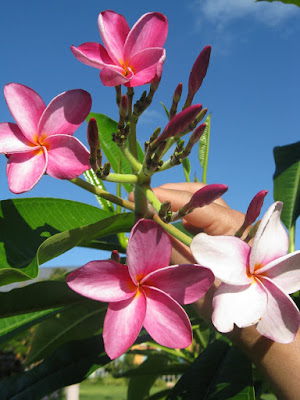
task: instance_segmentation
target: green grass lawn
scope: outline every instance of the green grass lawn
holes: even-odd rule
[[[106,385],[96,384],[92,385],[88,383],[82,382],[80,385],[80,400],[126,400],[127,396],[127,386],[122,386]]]

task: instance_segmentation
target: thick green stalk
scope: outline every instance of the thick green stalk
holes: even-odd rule
[[[138,182],[138,178],[137,175],[131,174],[124,174],[110,173],[104,178],[102,178],[106,181],[118,183],[129,183],[133,184]]]
[[[296,224],[296,220],[293,225],[291,227],[289,231],[289,253],[291,253],[295,251],[295,240]]]
[[[171,224],[167,224],[162,221],[158,215],[159,214],[155,214],[153,217],[153,221],[154,220],[160,225],[170,234],[180,241],[184,244],[190,247],[192,240],[191,238],[182,232],[173,225]]]
[[[90,192],[114,203],[115,204],[120,205],[120,206],[129,210],[134,211],[134,203],[130,202],[112,194],[89,183],[77,177],[68,181]]]
[[[142,167],[142,164],[138,161],[136,157],[133,156],[131,152],[128,148],[126,144],[124,144],[118,146],[120,150],[124,156],[130,164],[133,170],[136,172],[140,171]]]

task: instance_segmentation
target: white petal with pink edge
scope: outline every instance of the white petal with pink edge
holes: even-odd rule
[[[40,147],[41,146],[37,146],[28,140],[23,134],[17,125],[12,123],[0,123],[0,153],[13,154],[13,153],[26,152],[31,151]]]
[[[8,107],[18,126],[28,140],[34,143],[35,141],[35,137],[38,131],[38,125],[42,114],[46,107],[41,97],[32,89],[24,85],[16,83],[10,83],[4,86],[4,94]]]
[[[90,168],[89,159],[89,153],[85,146],[76,138],[68,135],[54,135],[44,139],[43,145],[47,147],[48,151],[48,159],[47,174],[58,179],[72,179],[79,176],[85,171]]]
[[[216,277],[226,283],[233,285],[246,285],[251,283],[252,279],[247,274],[247,268],[250,250],[250,246],[238,238],[227,236],[210,236],[204,233],[200,233],[193,238],[191,245],[191,251],[196,261],[201,265],[210,268]]]
[[[170,296],[156,288],[143,285],[143,287],[147,300],[146,316],[144,322],[144,327],[153,339],[158,343],[164,346],[174,348],[184,348],[190,345],[192,340],[192,333],[190,321],[186,313],[180,305],[173,299]]]
[[[80,61],[85,64],[98,69],[102,69],[105,65],[110,64],[114,64],[107,52],[105,48],[100,44],[93,42],[84,43],[77,47],[71,45],[71,50],[75,57]]]
[[[235,323],[239,328],[250,326],[256,323],[260,320],[266,309],[267,305],[267,294],[262,284],[258,280],[247,286],[235,286],[222,283],[217,290],[213,299],[213,308],[212,321],[217,330],[223,333],[229,332],[233,330]]]
[[[101,37],[104,45],[109,55],[116,65],[120,65],[120,61],[124,61],[123,54],[124,44],[130,29],[123,15],[117,13],[111,10],[107,10],[99,14],[98,21],[98,25]]]
[[[293,341],[299,328],[300,322],[300,314],[296,305],[289,296],[282,291],[277,285],[268,278],[264,277],[261,280],[268,294],[268,303],[267,308],[261,320],[257,325],[257,329],[262,335],[280,343],[289,343]]]
[[[300,250],[292,253],[288,254],[273,261],[265,266],[261,268],[256,270],[256,275],[261,275],[265,276],[269,278],[282,289],[287,293],[293,293],[300,290]]]
[[[19,194],[31,190],[37,183],[45,173],[48,159],[47,154],[47,150],[43,148],[38,149],[31,152],[21,153],[17,153],[10,155],[7,165],[7,172],[9,188],[13,193]]]
[[[131,30],[127,37],[124,48],[124,60],[131,58],[135,54],[147,48],[159,47],[163,47],[167,37],[168,31],[168,23],[167,19],[163,14],[156,12],[152,12],[143,15],[136,23]]]
[[[170,266],[158,270],[151,273],[144,278],[141,283],[149,286],[153,286],[168,294],[180,304],[190,304],[200,299],[204,295],[214,282],[215,278],[212,272],[207,268],[196,265],[186,264]]]
[[[136,283],[137,279],[141,279],[151,272],[169,265],[172,248],[171,242],[168,235],[162,227],[152,220],[144,219],[140,219],[134,226],[131,231],[127,248],[127,263],[129,271],[133,281]]]
[[[92,101],[89,93],[81,89],[75,89],[63,93],[54,98],[46,108],[41,118],[38,129],[38,134],[43,137],[58,134],[65,134],[72,135],[85,119],[90,112]]]
[[[106,352],[111,359],[115,359],[121,355],[132,346],[137,338],[142,327],[146,311],[146,298],[142,291],[139,291],[134,297],[123,301],[109,304],[106,316],[105,317],[103,329],[103,339]]]
[[[133,297],[137,291],[137,287],[133,283],[128,272],[127,266],[118,263],[110,260],[100,260],[98,261],[92,261],[72,272],[67,277],[66,282],[70,288],[81,295],[97,301],[110,302],[115,302],[127,299]]]
[[[283,203],[281,202],[275,202],[269,208],[262,219],[254,239],[250,259],[250,269],[252,273],[256,266],[264,266],[287,253],[289,244],[288,236],[282,224],[280,219]]]

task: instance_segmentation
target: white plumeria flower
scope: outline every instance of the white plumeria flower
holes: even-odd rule
[[[287,255],[289,241],[288,236],[280,220],[283,202],[274,202],[264,216],[255,235],[252,248],[239,238],[228,236],[210,236],[202,232],[194,238],[191,245],[192,254],[198,263],[211,269],[215,276],[222,281],[213,298],[213,310],[212,321],[217,330],[224,333],[229,332],[234,329],[234,324],[241,328],[257,324],[256,329],[263,335],[275,341],[282,343],[289,343],[293,341],[300,325],[300,314],[298,308],[288,295],[300,289],[300,250]]]

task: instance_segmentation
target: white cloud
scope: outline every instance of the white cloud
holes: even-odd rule
[[[272,26],[277,25],[285,21],[290,17],[299,13],[299,9],[293,5],[289,5],[278,2],[268,3],[270,2],[255,2],[255,0],[196,0],[194,4],[195,8],[199,10],[203,16],[211,22],[217,24],[218,29],[222,29],[224,25],[231,21],[249,16],[262,23]]]

